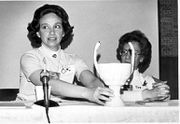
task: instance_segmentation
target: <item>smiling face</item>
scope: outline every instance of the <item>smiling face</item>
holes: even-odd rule
[[[134,68],[134,69],[138,69],[137,68],[140,62],[143,62],[143,58],[144,59],[142,55],[141,56],[141,51],[140,46],[138,42],[133,41],[131,42],[134,48],[135,52]],[[121,62],[124,63],[131,63],[131,56],[130,47],[128,43],[126,43],[123,47],[123,49],[120,54],[121,54]]]
[[[62,39],[62,38],[64,35],[63,27],[62,26],[62,22],[61,18],[56,15],[57,14],[51,13],[49,13],[45,15],[41,18],[39,24],[40,22],[40,29],[38,33],[38,34],[41,38],[43,46],[44,45],[50,49],[54,51],[57,51],[60,47],[60,43]]]

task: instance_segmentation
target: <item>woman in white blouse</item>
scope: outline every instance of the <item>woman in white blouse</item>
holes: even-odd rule
[[[69,18],[65,10],[61,7],[57,5],[50,5],[46,4],[36,10],[32,22],[27,26],[28,32],[28,37],[30,41],[33,48],[32,50],[28,51],[22,55],[20,63],[21,67],[21,74],[20,91],[17,98],[23,100],[30,100],[35,101],[35,86],[43,85],[40,79],[40,74],[45,66],[46,70],[47,69],[50,75],[49,85],[51,86],[51,95],[61,98],[67,97],[74,98],[80,98],[89,100],[89,101],[104,105],[106,101],[110,101],[113,94],[112,90],[104,86],[104,84],[97,78],[94,75],[89,69],[83,60],[77,56],[73,54],[66,53],[63,49],[65,49],[71,42],[73,38],[73,27],[69,23]],[[75,77],[81,82],[83,86],[75,85],[73,83]]]

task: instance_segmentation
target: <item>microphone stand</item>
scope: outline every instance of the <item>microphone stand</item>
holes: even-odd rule
[[[58,106],[60,105],[56,102],[51,100],[49,100],[49,94],[48,96],[49,92],[49,89],[48,91],[49,87],[48,82],[50,79],[50,78],[49,74],[47,70],[43,70],[40,74],[40,79],[43,84],[44,99],[45,100],[40,100],[35,102],[34,104],[39,105],[45,107],[46,111],[47,119],[48,119],[48,123],[50,123],[49,114],[48,116],[49,107],[53,107]]]
[[[125,90],[126,91],[132,91],[133,87],[131,84],[132,78],[133,80],[134,71],[133,71],[130,76],[126,81],[125,84],[120,87],[120,94],[123,94]]]
[[[123,94],[125,90],[126,91],[132,91],[133,90],[133,86],[131,84],[132,79],[133,81],[134,71],[134,66],[135,52],[134,48],[131,42],[128,42],[128,43],[130,47],[131,52],[130,50],[131,54],[131,73],[130,77],[126,80],[125,84],[121,86],[120,90],[120,94]]]

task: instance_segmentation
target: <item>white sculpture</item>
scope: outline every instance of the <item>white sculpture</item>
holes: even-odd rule
[[[131,68],[132,70],[131,64],[127,63],[100,63],[98,64],[96,59],[97,53],[97,49],[99,48],[100,44],[100,42],[97,42],[95,47],[94,50],[94,64],[97,71],[100,77],[104,82],[107,85],[114,91],[114,96],[110,102],[106,102],[106,105],[109,106],[124,106],[124,104],[122,100],[121,99],[120,92],[120,88],[125,82],[129,77],[131,73]]]

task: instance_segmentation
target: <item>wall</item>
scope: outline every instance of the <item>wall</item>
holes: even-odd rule
[[[115,0],[113,1],[85,1],[87,2],[79,1],[64,1],[58,2],[54,1],[50,2],[45,1],[41,2],[37,2],[33,1],[29,2],[1,1],[0,4],[0,35],[1,39],[0,56],[0,77],[1,81],[0,83],[0,87],[18,87],[19,79],[19,60],[22,53],[30,49],[31,49],[30,43],[26,37],[27,33],[27,25],[32,19],[34,10],[41,6],[42,4],[47,3],[56,3],[60,5],[66,10],[69,15],[70,19],[70,23],[74,26],[74,40],[66,50],[68,52],[74,53],[78,55],[86,61],[92,71],[93,65],[93,52],[94,46],[97,41],[101,41],[102,44],[98,51],[101,55],[100,62],[118,62],[115,55],[119,37],[125,33],[133,30],[138,29],[144,32],[152,43],[153,50],[152,64],[151,62],[150,68],[145,72],[148,74],[152,74],[157,77],[159,77],[158,52],[158,27],[157,4],[157,0]]]

